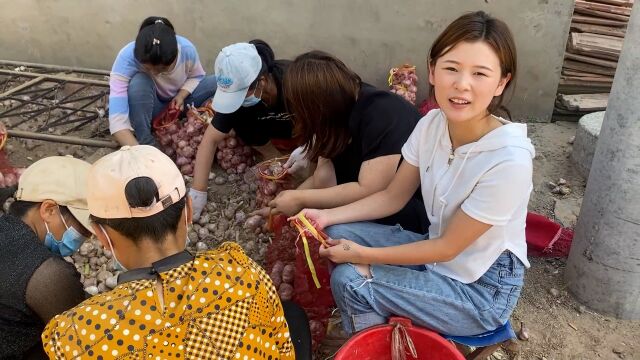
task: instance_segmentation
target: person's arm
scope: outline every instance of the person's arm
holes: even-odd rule
[[[304,208],[318,208],[322,209],[338,207],[364,198],[387,187],[393,178],[400,158],[400,154],[394,155],[383,156],[363,162],[360,169],[358,181],[338,185],[330,187],[301,190],[291,190],[281,192],[272,202],[272,206],[279,211],[288,215],[292,215]],[[322,181],[325,179],[316,178],[314,173],[314,182]]]
[[[122,146],[126,146],[127,145],[131,146],[138,145],[137,139],[136,139],[132,130],[128,129],[122,129],[112,134],[112,135],[117,142]]]
[[[38,267],[32,276],[28,283],[26,291],[26,302],[30,309],[34,311],[42,321],[46,324],[56,315],[60,314],[74,307],[85,300],[85,295],[79,274],[72,265],[60,258],[54,257],[47,260]]]
[[[337,263],[348,262],[362,264],[416,265],[429,263],[446,262],[452,260],[483,234],[492,227],[492,225],[481,222],[467,215],[462,209],[458,209],[447,226],[444,233],[441,237],[397,246],[373,248],[362,246],[348,240],[332,240],[328,243],[332,246],[327,249],[321,248],[320,254]]]
[[[139,71],[138,64],[133,55],[133,50],[134,44],[130,43],[119,52],[115,60],[110,74],[109,81],[110,92],[109,95],[109,126],[110,132],[121,146],[128,145],[137,145],[138,143],[133,134],[133,129],[129,117],[129,113],[128,90],[130,79]]]
[[[320,157],[318,160],[316,167],[312,175],[307,178],[304,182],[297,187],[297,190],[318,189],[336,186],[337,182],[336,180],[335,169],[332,162],[330,160]]]
[[[402,209],[410,199],[420,185],[420,177],[418,168],[405,161],[403,161],[390,184],[383,190],[357,201],[338,207],[324,210],[310,209],[305,209],[301,211],[314,222],[319,229],[323,229],[331,225],[345,223],[370,220],[383,218],[396,213]]]
[[[228,135],[220,131],[210,124],[206,129],[201,142],[198,147],[195,162],[193,183],[192,188],[199,191],[206,191],[208,186],[208,177],[211,170],[217,149],[217,145]]]

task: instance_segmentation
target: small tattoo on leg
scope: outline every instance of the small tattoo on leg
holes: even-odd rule
[[[345,251],[349,251],[350,249],[350,248],[349,244],[345,244],[347,243],[343,244],[343,248]]]

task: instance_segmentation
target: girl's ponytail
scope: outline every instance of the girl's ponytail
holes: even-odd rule
[[[176,58],[178,53],[176,34],[172,23],[167,19],[163,17],[152,16],[145,19],[141,25],[135,43],[134,56],[140,63],[152,65],[162,65],[167,66],[172,64]]]

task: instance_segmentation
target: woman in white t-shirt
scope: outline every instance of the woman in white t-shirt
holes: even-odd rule
[[[530,267],[526,257],[525,221],[532,180],[532,161],[534,151],[523,124],[515,124],[492,114],[501,107],[503,94],[511,85],[516,72],[516,50],[512,35],[505,23],[482,12],[474,12],[462,16],[449,25],[433,44],[429,55],[429,80],[440,109],[429,112],[418,124],[402,150],[404,160],[391,183],[386,189],[352,204],[328,210],[302,210],[320,229],[337,223],[325,230],[333,238],[330,249],[320,249],[320,254],[339,264],[332,273],[331,284],[335,299],[341,312],[345,331],[351,333],[385,322],[392,315],[407,317],[417,324],[445,334],[462,336],[475,335],[498,328],[508,320],[521,292],[525,267]],[[386,226],[362,221],[384,217],[400,209],[420,185],[430,223],[428,238],[395,226]]]

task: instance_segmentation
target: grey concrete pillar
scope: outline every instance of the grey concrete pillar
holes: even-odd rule
[[[581,302],[597,311],[625,319],[640,319],[640,85],[640,5],[636,4],[633,9],[600,135],[594,156],[583,203],[566,269],[566,279],[570,291]]]

